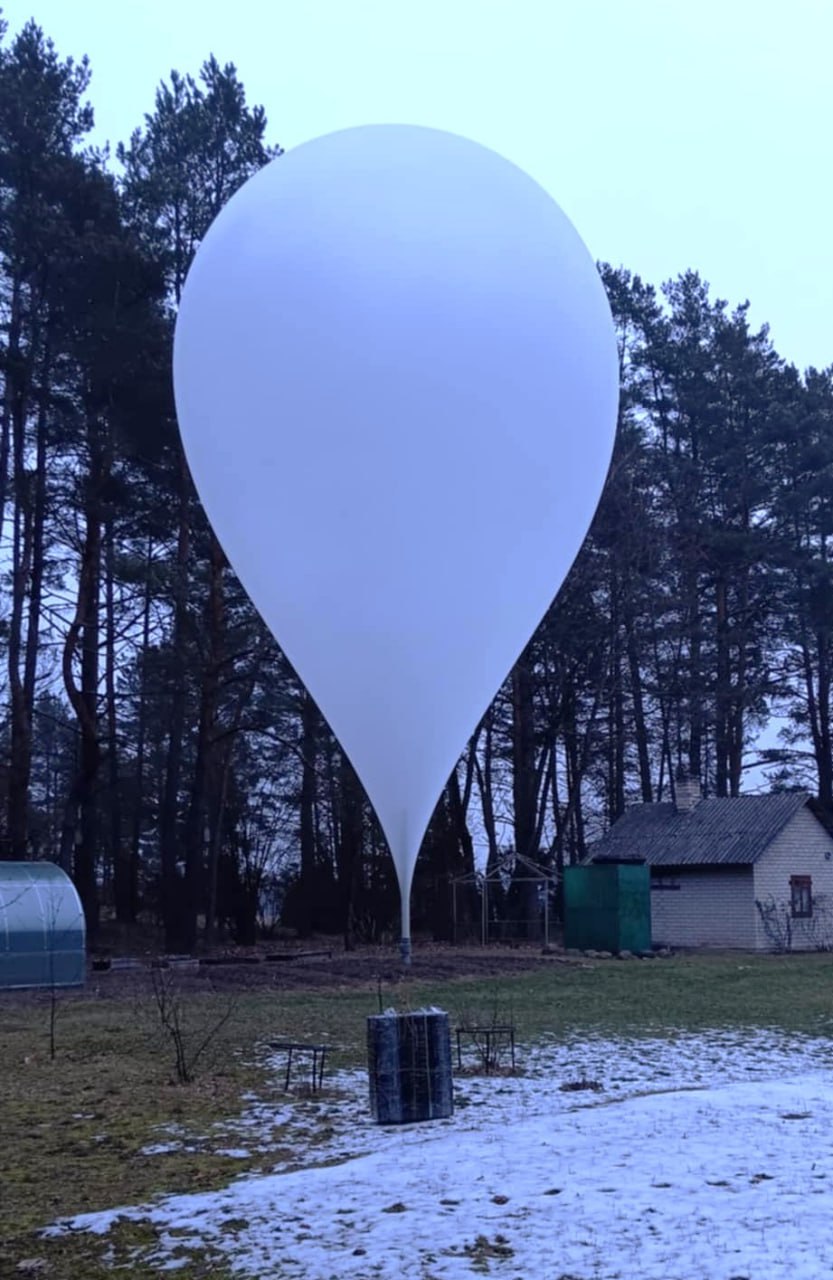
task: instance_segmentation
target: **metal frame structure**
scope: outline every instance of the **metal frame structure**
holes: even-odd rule
[[[489,885],[526,884],[532,883],[544,888],[543,901],[543,945],[549,945],[550,912],[549,907],[550,892],[557,882],[557,877],[539,864],[521,855],[513,855],[511,866],[506,862],[498,865],[488,872],[476,872],[456,877],[451,881],[453,898],[452,902],[453,940],[458,943],[458,890],[464,887],[475,887],[480,897],[480,923],[481,945],[489,945]],[[520,876],[516,874],[519,865],[528,874]]]

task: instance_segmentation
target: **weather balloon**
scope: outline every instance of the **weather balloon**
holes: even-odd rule
[[[247,592],[319,706],[363,782],[390,845],[401,890],[403,959],[410,951],[409,899],[415,862],[431,813],[465,744],[551,602],[582,543],[606,477],[615,430],[618,398],[618,361],[611,315],[594,262],[570,222],[541,186],[501,155],[456,135],[417,126],[377,125],[344,130],[310,141],[267,165],[238,191],[215,220],[196,255],[185,286],[175,334],[174,383],[181,434],[196,487],[219,540]]]

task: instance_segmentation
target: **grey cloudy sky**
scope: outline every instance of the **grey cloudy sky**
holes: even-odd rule
[[[564,207],[596,257],[623,264],[656,284],[692,265],[731,303],[751,298],[753,322],[769,321],[778,351],[802,367],[833,362],[833,0],[574,0],[224,0],[8,0],[3,9],[13,31],[33,15],[64,55],[91,56],[98,141],[124,139],[152,107],[155,85],[173,69],[196,72],[208,53],[236,64],[252,101],[265,104],[272,139],[287,148],[324,131],[382,120],[421,123],[460,132],[493,147],[532,173]]]

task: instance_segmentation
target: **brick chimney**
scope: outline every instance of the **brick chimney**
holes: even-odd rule
[[[699,778],[692,777],[684,766],[680,766],[676,772],[675,781],[675,808],[678,813],[690,813],[702,799],[701,788]]]

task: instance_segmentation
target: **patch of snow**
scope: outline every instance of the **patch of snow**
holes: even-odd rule
[[[368,1116],[366,1072],[344,1072],[330,1078],[328,1095],[278,1107],[254,1102],[239,1126],[248,1144],[259,1128],[284,1127],[280,1141],[294,1145],[293,1160],[269,1174],[240,1178],[222,1191],[165,1198],[152,1206],[75,1217],[71,1227],[104,1234],[118,1215],[148,1216],[180,1246],[212,1245],[242,1278],[276,1274],[287,1280],[326,1280],[337,1274],[357,1280],[470,1280],[473,1267],[507,1277],[570,1277],[576,1280],[820,1280],[833,1272],[833,1050],[825,1038],[735,1030],[649,1038],[555,1037],[524,1054],[524,1074],[513,1077],[460,1077],[455,1081],[456,1113],[451,1120],[401,1127],[379,1127]],[[163,1240],[155,1263],[161,1268],[173,1261]]]

